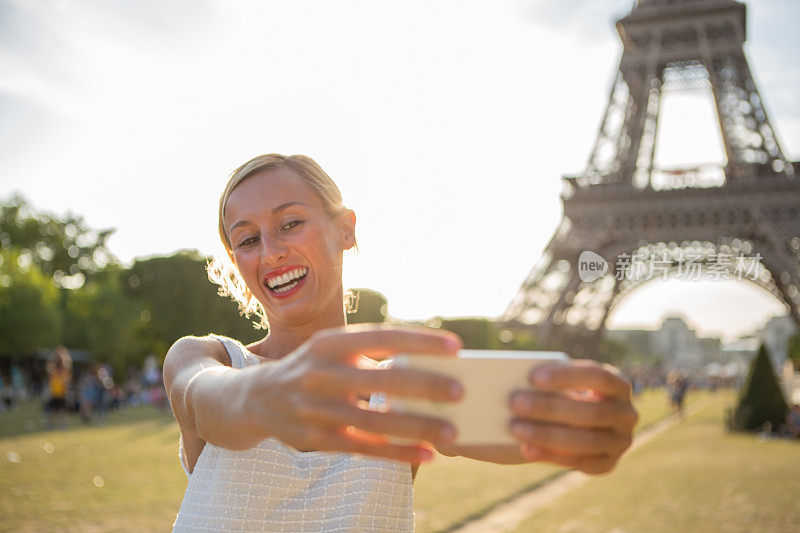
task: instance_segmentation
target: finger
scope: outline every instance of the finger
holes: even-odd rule
[[[435,401],[457,401],[463,397],[463,387],[458,380],[442,375],[418,370],[398,368],[374,369],[356,368],[344,365],[332,365],[327,366],[328,378],[331,389],[340,392],[354,392],[358,394],[365,394],[380,392],[395,396],[420,398]]]
[[[332,401],[328,398],[318,398],[304,402],[304,407],[299,414],[302,419],[310,422],[343,427],[351,426],[370,433],[393,436],[437,443],[448,444],[453,442],[457,435],[455,426],[442,420],[422,416],[389,412],[380,412],[359,408],[347,402],[341,401]]]
[[[535,387],[546,390],[590,389],[606,397],[617,398],[629,398],[631,389],[630,383],[620,375],[614,367],[587,360],[579,360],[566,363],[544,363],[534,368],[529,375],[529,380]]]
[[[349,428],[345,436],[338,436],[334,435],[333,440],[338,444],[341,440],[342,451],[345,451],[410,463],[418,464],[432,460],[434,456],[433,450],[428,447],[417,445],[411,445],[393,444],[385,438],[363,437],[359,431]]]
[[[631,445],[631,436],[604,430],[576,428],[532,422],[518,419],[513,419],[510,426],[511,433],[517,440],[537,446],[569,454],[588,454],[593,455],[602,454],[619,455]]]
[[[623,433],[629,433],[635,425],[639,417],[629,402],[614,400],[588,401],[575,399],[556,392],[531,390],[533,391],[517,391],[512,395],[510,405],[513,414],[518,417],[544,422],[549,422],[563,425],[594,429],[611,429]]]
[[[328,429],[305,426],[288,444],[298,449],[307,449],[317,451],[326,451],[356,453],[410,463],[421,463],[433,459],[433,453],[431,449],[423,446],[395,444],[388,442],[386,438],[375,435],[366,434],[347,428]]]
[[[564,454],[543,448],[524,444],[522,447],[522,455],[532,461],[545,461],[569,468],[575,469],[585,473],[595,475],[607,473],[613,469],[617,461],[616,457],[603,454],[599,455],[576,455]]]
[[[450,332],[428,328],[392,327],[373,325],[359,325],[323,331],[314,335],[310,341],[309,348],[315,353],[326,358],[347,359],[363,354],[373,357],[384,357],[393,353],[408,352],[448,355],[454,355],[463,345],[458,336]]]

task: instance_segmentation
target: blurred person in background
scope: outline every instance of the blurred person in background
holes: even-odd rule
[[[685,398],[689,385],[687,377],[677,370],[673,370],[670,374],[668,379],[671,407],[682,417],[684,416],[684,406]]]
[[[114,386],[113,373],[113,369],[107,363],[102,363],[97,366],[96,377],[97,375],[97,402],[96,407],[99,417],[103,419],[107,416],[110,409],[111,401],[111,391]]]
[[[72,380],[72,360],[67,349],[63,346],[57,346],[49,358],[46,365],[46,370],[48,378],[49,398],[44,407],[44,409],[47,414],[47,423],[48,427],[53,427],[55,421],[61,428],[65,425],[68,406],[67,405],[67,397],[68,389]]]
[[[82,372],[78,385],[79,391],[79,410],[81,419],[86,423],[90,423],[94,412],[101,402],[102,396],[100,380],[97,373],[99,365],[93,364]]]
[[[14,401],[13,393],[10,381],[6,379],[2,370],[0,370],[0,412],[2,412],[13,407]]]
[[[10,372],[11,372],[11,385],[16,399],[19,403],[28,399],[28,393],[26,378],[19,364],[12,364]]]
[[[791,409],[787,412],[784,424],[782,424],[780,432],[781,436],[794,439],[800,438],[800,404],[794,404]]]

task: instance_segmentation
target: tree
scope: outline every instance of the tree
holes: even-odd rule
[[[350,290],[354,293],[355,305],[354,303],[355,311],[348,313],[347,322],[351,324],[360,323],[382,323],[386,320],[388,302],[384,295],[378,292],[368,289],[361,288]]]
[[[788,343],[788,357],[792,362],[795,368],[795,369],[800,368],[800,333],[798,333],[789,338]]]
[[[115,261],[106,244],[108,239],[113,233],[114,229],[94,230],[86,226],[83,218],[69,213],[62,217],[47,213],[35,211],[22,196],[16,194],[0,205],[0,246],[4,249],[15,249],[23,258],[27,258],[38,267],[41,272],[50,277],[61,287],[74,288],[81,286],[85,279],[91,278],[107,264]]]
[[[204,335],[212,332],[230,336],[247,343],[252,342],[263,336],[264,332],[255,329],[251,321],[241,316],[234,301],[217,295],[217,287],[210,282],[205,267],[207,260],[195,251],[183,251],[168,257],[155,257],[136,260],[131,267],[122,273],[125,293],[140,307],[140,318],[135,332],[142,344],[142,357],[148,353],[154,353],[163,357],[171,344],[180,337],[188,335]]]
[[[772,428],[777,429],[784,421],[788,407],[785,400],[771,361],[765,346],[762,344],[757,355],[752,362],[746,382],[741,391],[738,404],[729,420],[730,429],[741,431],[753,431],[761,429],[765,422],[771,422]]]
[[[80,346],[93,353],[96,359],[109,363],[113,366],[117,375],[123,375],[129,363],[146,353],[146,349],[138,335],[141,324],[142,312],[141,306],[126,294],[121,280],[128,279],[123,268],[113,264],[107,266],[90,281],[77,290],[68,291],[64,321],[64,343],[70,346]]]
[[[499,328],[495,323],[493,326],[496,333],[494,342],[490,344],[490,348],[505,350],[534,350],[541,349],[537,338],[532,330],[525,328],[513,329]]]
[[[462,340],[466,349],[487,349],[494,348],[498,342],[494,340],[498,337],[493,324],[488,318],[473,317],[467,318],[435,319],[441,328],[457,334]]]
[[[621,366],[630,359],[632,352],[629,345],[622,340],[609,337],[606,335],[600,340],[598,358],[600,361],[612,364],[616,366]]]
[[[36,265],[14,250],[1,250],[0,255],[0,354],[20,354],[29,353],[38,348],[50,348],[60,342],[61,326],[61,315],[59,309],[59,291],[39,269]]]

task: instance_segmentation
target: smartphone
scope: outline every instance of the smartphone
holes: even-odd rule
[[[419,354],[398,354],[393,358],[392,366],[419,370],[449,376],[461,382],[465,393],[460,402],[438,402],[389,396],[386,400],[386,408],[396,412],[409,413],[444,419],[454,424],[458,432],[456,445],[494,445],[517,444],[508,429],[512,416],[509,405],[511,394],[516,390],[533,388],[528,379],[529,372],[536,366],[544,362],[567,361],[569,356],[561,352],[536,351],[476,350],[461,350],[457,357],[448,357]]]

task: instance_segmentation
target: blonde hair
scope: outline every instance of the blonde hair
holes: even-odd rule
[[[247,317],[254,314],[259,318],[259,322],[254,322],[254,326],[266,329],[269,323],[262,305],[253,295],[229,257],[232,252],[232,246],[224,224],[225,207],[233,190],[246,179],[258,173],[285,168],[292,170],[317,194],[331,218],[342,214],[346,209],[343,204],[340,190],[324,170],[312,159],[303,155],[264,154],[251,159],[232,172],[220,198],[219,207],[219,235],[227,253],[225,258],[213,258],[207,265],[208,278],[219,286],[218,295],[229,296],[237,302],[241,314]],[[347,295],[346,302],[351,300],[353,296]]]

